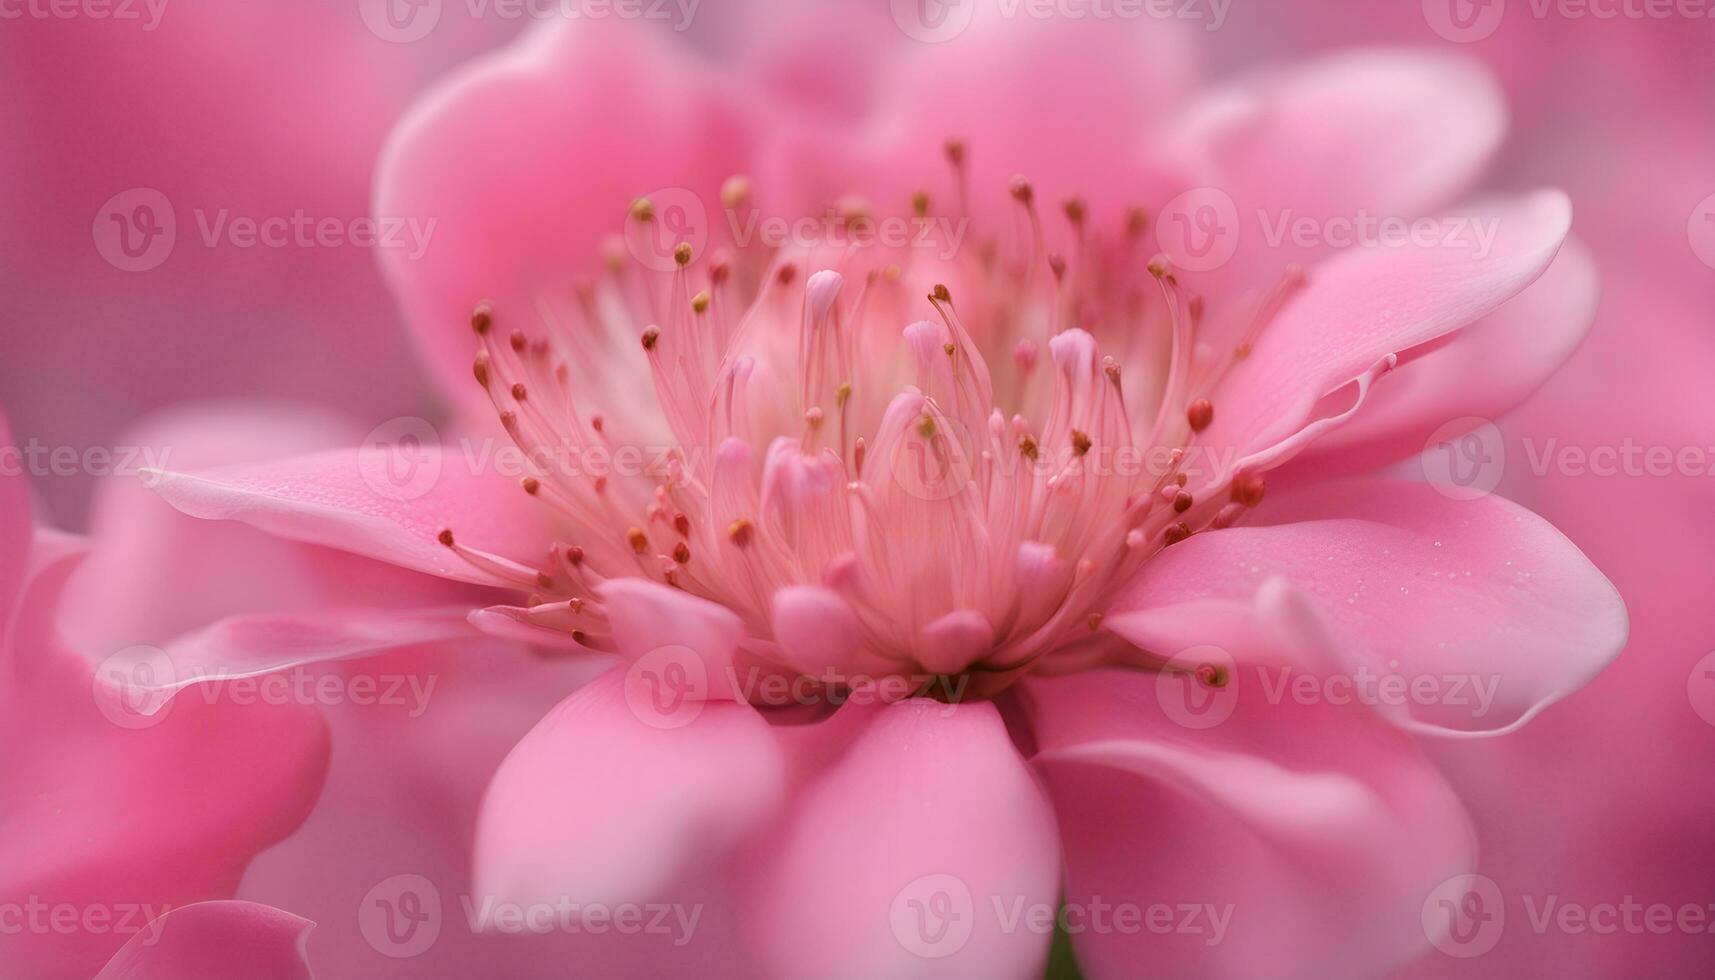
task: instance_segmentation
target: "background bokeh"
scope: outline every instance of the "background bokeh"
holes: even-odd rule
[[[1550,440],[1585,446],[1715,447],[1715,223],[1701,220],[1715,205],[1715,20],[1695,4],[1494,0],[1484,9],[1459,0],[1234,0],[1217,30],[1193,30],[1204,75],[1218,79],[1277,61],[1364,44],[1410,45],[1457,51],[1485,63],[1504,86],[1513,120],[1488,184],[1508,190],[1558,184],[1574,197],[1576,234],[1594,253],[1604,291],[1595,329],[1565,370],[1500,426],[1508,460],[1501,488],[1563,529],[1619,587],[1633,615],[1630,647],[1597,681],[1520,732],[1497,741],[1437,743],[1433,748],[1473,810],[1483,847],[1481,870],[1507,894],[1591,905],[1627,901],[1715,906],[1715,678],[1695,669],[1715,643],[1715,477],[1696,473],[1595,475],[1526,466],[1530,451]],[[19,440],[80,449],[112,444],[149,412],[200,399],[260,395],[300,402],[368,424],[396,415],[436,412],[434,385],[411,346],[371,250],[356,246],[208,247],[198,240],[192,212],[355,220],[369,212],[375,163],[393,123],[433,80],[530,26],[454,3],[427,37],[403,43],[373,28],[358,0],[166,0],[159,22],[21,15],[0,20],[0,398]],[[794,41],[835,27],[907,46],[884,2],[761,5],[705,0],[685,37],[715,57],[743,62],[785,89],[843,77],[813,99],[832,121],[862,102],[873,80],[794,61]],[[1494,952],[1464,960],[1430,954],[1409,976],[1709,975],[1715,968],[1715,934],[1536,930],[1515,902],[1507,930]],[[160,266],[141,272],[117,268],[97,247],[99,219],[113,196],[137,187],[157,190],[177,207],[180,243]],[[95,475],[80,473],[34,480],[48,517],[70,530],[85,527]],[[1457,7],[1481,17],[1486,36],[1449,37],[1443,15]]]

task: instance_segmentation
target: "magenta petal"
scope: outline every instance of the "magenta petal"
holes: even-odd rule
[[[1052,932],[1028,926],[1030,912],[1056,907],[1059,865],[1054,818],[1043,791],[1015,749],[996,709],[986,702],[954,706],[925,700],[911,700],[879,709],[850,747],[795,800],[779,839],[770,843],[752,884],[759,890],[751,924],[765,957],[781,976],[852,977],[1040,977]]]
[[[1323,705],[1274,706],[1241,696],[1223,722],[1207,728],[1180,727],[1169,705],[1197,681],[1187,676],[1092,672],[1057,680],[1027,682],[1031,722],[1042,749],[1036,760],[1047,776],[1066,848],[1068,904],[1088,927],[1072,937],[1081,966],[1090,977],[1131,976],[1144,961],[1155,975],[1177,977],[1301,977],[1378,975],[1429,947],[1420,919],[1423,897],[1448,877],[1472,870],[1476,854],[1469,823],[1452,790],[1402,734],[1377,723],[1364,711]],[[1132,929],[1116,928],[1120,908],[1132,908]],[[1110,906],[1105,930],[1094,917],[1100,901]]]
[[[1616,590],[1564,536],[1530,512],[1497,496],[1457,502],[1424,484],[1354,479],[1272,494],[1257,513],[1267,526],[1239,527],[1192,537],[1151,562],[1116,603],[1107,625],[1167,658],[1198,644],[1219,643],[1233,628],[1219,620],[1220,600],[1250,601],[1269,580],[1283,577],[1313,608],[1332,643],[1333,669],[1344,675],[1397,676],[1423,692],[1372,698],[1377,708],[1403,725],[1443,734],[1505,731],[1587,682],[1619,652],[1627,633],[1626,610]],[[1186,614],[1186,605],[1216,612],[1215,620]],[[1326,664],[1300,664],[1315,672]]]
[[[182,512],[205,519],[242,521],[281,537],[342,550],[458,581],[494,585],[493,577],[475,568],[437,540],[442,531],[451,529],[459,543],[516,559],[534,559],[552,538],[538,525],[531,503],[516,483],[494,471],[469,464],[460,451],[423,442],[401,455],[401,444],[375,444],[256,465],[222,468],[202,473],[165,472],[149,476],[159,493]]]
[[[241,976],[249,980],[313,980],[307,956],[307,940],[314,923],[279,909],[248,902],[222,901],[193,904],[170,911],[146,930],[133,936],[94,980],[226,980]]]
[[[518,744],[496,772],[483,804],[475,848],[475,878],[478,895],[518,903],[651,901],[665,895],[689,872],[720,866],[739,837],[778,807],[784,788],[783,761],[772,729],[751,706],[726,701],[681,703],[664,710],[626,669],[611,670],[558,705]]]

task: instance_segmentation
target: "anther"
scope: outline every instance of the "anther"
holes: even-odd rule
[[[739,518],[730,524],[727,533],[733,544],[740,548],[744,548],[748,546],[754,536],[754,526],[750,520],[743,518]]]
[[[490,358],[486,351],[479,353],[475,359],[473,366],[474,377],[483,388],[487,389],[490,379]]]
[[[1076,455],[1082,457],[1088,453],[1093,445],[1089,436],[1080,430],[1073,429],[1071,435],[1072,446]]]
[[[1211,402],[1206,399],[1199,398],[1193,401],[1187,409],[1187,419],[1193,432],[1200,433],[1209,427],[1213,420],[1214,409]]]
[[[676,531],[682,536],[688,536],[690,532],[691,526],[688,516],[682,513],[678,513],[674,519],[674,526]]]
[[[711,301],[711,297],[707,291],[700,291],[692,297],[691,306],[694,313],[701,314],[707,311]]]
[[[1009,182],[1009,192],[1014,199],[1023,204],[1028,205],[1033,201],[1033,189],[1028,179],[1021,175],[1014,175]]]
[[[1170,546],[1186,539],[1191,536],[1191,528],[1184,522],[1178,522],[1166,527],[1164,534],[1165,545]]]
[[[1074,197],[1066,200],[1063,204],[1063,209],[1067,219],[1075,225],[1082,225],[1086,215],[1085,203],[1079,198]]]
[[[1133,206],[1126,211],[1126,234],[1133,238],[1141,236],[1148,228],[1148,212],[1140,206]]]
[[[930,201],[926,192],[919,191],[912,195],[911,204],[914,215],[920,218],[927,215]]]
[[[632,203],[629,213],[631,218],[640,222],[647,222],[654,219],[654,207],[651,201],[646,197],[639,197]]]
[[[641,341],[643,348],[647,351],[653,351],[658,341],[660,334],[660,329],[654,326],[650,326],[645,330],[641,336]]]
[[[514,399],[520,402],[525,401],[527,397],[527,389],[523,383],[515,383],[511,388],[511,394]]]
[[[958,139],[948,139],[944,145],[944,153],[949,162],[956,167],[961,166],[965,160],[966,150],[964,142]]]
[[[1033,438],[1027,435],[1020,439],[1018,446],[1020,453],[1026,458],[1032,461],[1036,461],[1039,456],[1039,449],[1038,445]]]
[[[724,206],[729,209],[736,208],[748,198],[750,191],[749,179],[741,175],[736,175],[727,179],[723,184],[720,190],[720,197]]]
[[[685,564],[689,562],[691,558],[691,552],[688,546],[685,542],[679,542],[674,549],[672,557],[679,564]]]
[[[538,479],[534,477],[524,477],[520,482],[522,489],[529,495],[534,496],[538,494],[540,490],[540,483]]]
[[[1194,502],[1193,495],[1182,489],[1175,494],[1173,502],[1173,508],[1176,513],[1183,513],[1190,509]]]
[[[528,345],[527,339],[522,331],[514,331],[509,336],[509,344],[514,352],[522,353]]]
[[[1261,474],[1253,472],[1241,472],[1234,477],[1231,493],[1231,500],[1246,507],[1254,508],[1263,501],[1266,485]]]
[[[493,315],[492,307],[487,303],[480,303],[473,312],[471,322],[473,330],[479,335],[486,334],[492,325]]]
[[[1218,688],[1224,688],[1229,680],[1229,673],[1226,666],[1206,663],[1198,666],[1194,672],[1198,680],[1207,686]]]
[[[693,250],[690,244],[682,242],[675,247],[674,257],[678,266],[683,267],[687,265],[691,262],[693,255]]]
[[[438,541],[445,547],[452,548],[456,542],[453,533],[450,529],[442,529],[437,536]]]
[[[945,303],[951,303],[951,296],[950,291],[946,285],[937,283],[933,288],[932,293],[932,298],[937,301]]]
[[[647,537],[641,529],[636,527],[630,527],[627,532],[627,541],[636,554],[642,554],[647,549],[648,543]]]

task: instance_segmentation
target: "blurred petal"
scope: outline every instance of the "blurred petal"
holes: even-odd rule
[[[1241,694],[1225,722],[1199,730],[1177,726],[1165,708],[1190,677],[1089,672],[1066,679],[1027,681],[1026,705],[1041,749],[1035,760],[1047,776],[1066,849],[1068,906],[1092,909],[1100,902],[1139,907],[1145,929],[1087,928],[1072,937],[1080,964],[1090,977],[1131,976],[1144,961],[1152,973],[1177,977],[1301,977],[1378,975],[1428,947],[1420,916],[1424,896],[1449,876],[1471,870],[1476,852],[1467,820],[1451,790],[1405,738],[1357,710],[1289,704],[1280,707]],[[1170,913],[1165,927],[1149,910],[1162,907]]]
[[[223,980],[241,975],[249,980],[313,980],[307,956],[307,942],[313,923],[282,910],[247,902],[223,901],[192,904],[169,912],[147,930],[132,937],[94,980]]]

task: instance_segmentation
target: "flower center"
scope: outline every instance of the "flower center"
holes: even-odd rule
[[[549,512],[558,531],[539,567],[480,552],[442,535],[465,559],[530,596],[528,619],[598,650],[612,647],[599,589],[608,578],[640,576],[724,605],[742,618],[761,658],[801,667],[818,652],[784,650],[776,605],[782,590],[810,588],[833,604],[828,629],[852,634],[837,656],[901,675],[978,677],[989,691],[1027,672],[1073,671],[1100,661],[1114,639],[1099,631],[1102,608],[1148,558],[1196,533],[1232,525],[1263,500],[1262,466],[1235,467],[1199,438],[1214,422],[1219,384],[1303,278],[1291,270],[1272,291],[1212,325],[1204,298],[1184,288],[1165,260],[1143,251],[1144,212],[1132,209],[1107,233],[1077,198],[1063,203],[1065,251],[1051,251],[1031,183],[1016,177],[1009,188],[1013,233],[965,240],[967,208],[934,225],[961,238],[900,245],[861,235],[868,208],[849,198],[825,225],[828,241],[721,244],[705,259],[680,241],[659,271],[613,247],[605,273],[564,296],[543,295],[534,310],[478,309],[471,320],[482,345],[473,369],[508,434],[534,465],[521,489]],[[642,198],[631,207],[630,226],[648,238],[664,230],[654,202]],[[749,185],[735,178],[722,195],[730,217],[749,206]],[[929,200],[918,194],[908,220],[929,221]],[[950,143],[948,157],[962,177],[963,147]]]

